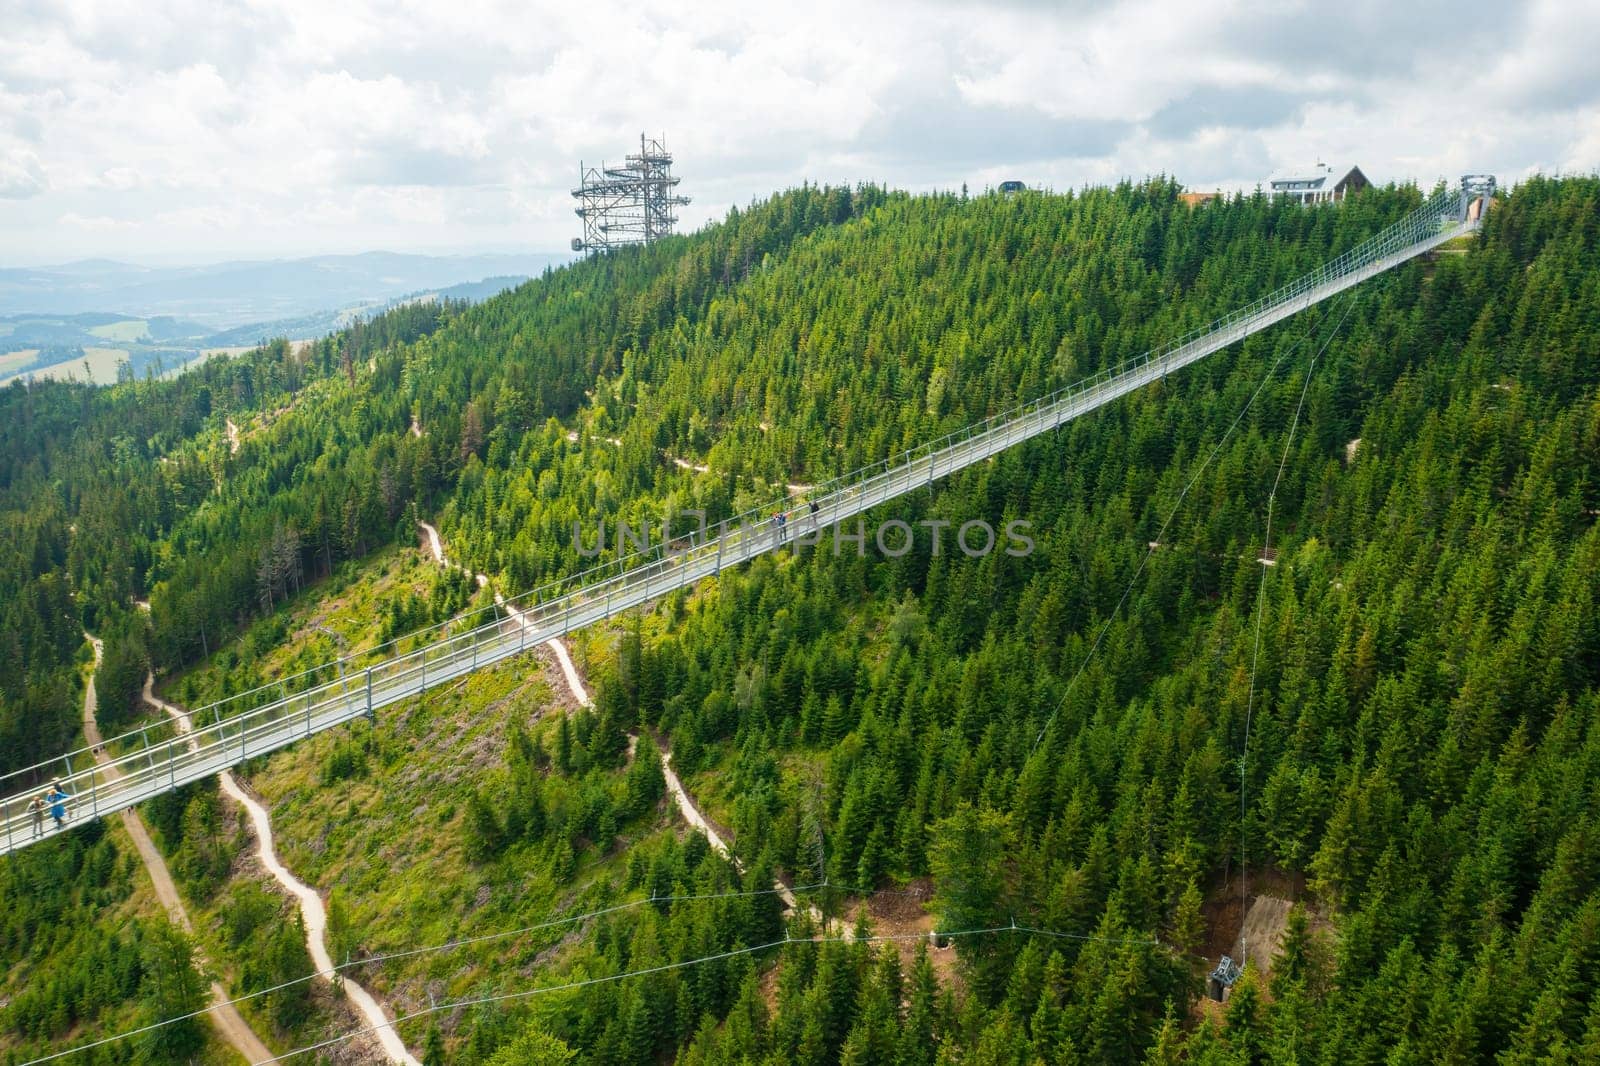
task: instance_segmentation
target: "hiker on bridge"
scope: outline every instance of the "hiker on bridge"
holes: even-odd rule
[[[55,822],[57,830],[63,829],[67,810],[67,804],[71,797],[64,791],[59,778],[52,782],[51,790],[45,798],[49,804],[50,813]]]
[[[43,819],[47,804],[44,794],[39,794],[32,799],[27,808],[32,815],[33,836],[37,839],[43,832]]]

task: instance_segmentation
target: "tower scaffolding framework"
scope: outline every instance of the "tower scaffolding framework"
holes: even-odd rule
[[[583,221],[583,237],[573,239],[572,250],[597,253],[632,244],[648,244],[672,232],[678,218],[675,209],[690,202],[689,198],[675,192],[680,179],[671,173],[673,158],[662,139],[651,139],[641,132],[639,153],[627,155],[620,166],[580,167],[580,185],[571,195],[580,202],[574,213]]]

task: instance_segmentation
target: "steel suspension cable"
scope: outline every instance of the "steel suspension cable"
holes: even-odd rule
[[[87,1050],[134,1037],[183,1021],[199,1017],[224,1006],[239,1004],[323,977],[331,980],[345,970],[426,954],[430,954],[574,924],[595,918],[637,909],[648,904],[775,895],[781,891],[774,887],[747,891],[651,896],[583,913],[545,921],[517,928],[447,941],[437,944],[380,954],[347,961],[328,970],[320,970],[230,999],[209,1004],[203,1008],[164,1019],[27,1061],[22,1066],[55,1061]],[[818,883],[794,887],[790,891],[796,894],[818,891],[828,886]]]
[[[844,936],[788,937],[758,945],[732,949],[692,959],[559,984],[465,998],[429,1006],[399,1017],[383,1026],[370,1026],[346,1032],[319,1042],[294,1049],[264,1061],[279,1062],[406,1022],[445,1010],[515,1000],[616,982],[630,978],[680,970],[796,944],[855,943],[880,943],[927,939],[928,932],[903,934],[875,934],[862,937]],[[1010,933],[1044,936],[1049,938],[1135,944],[1160,947],[1159,941],[1146,938],[1116,938],[1043,929],[1013,923],[1009,925],[937,932],[939,936],[955,938]]]
[[[1084,656],[1059,700],[1037,735],[1029,755],[1036,751],[1087,667],[1093,661],[1107,634],[1182,506],[1189,492],[1215,459],[1283,363],[1309,340],[1321,322],[1309,330],[1274,361],[1236,416],[1183,487],[1158,530],[1155,539],[1142,558],[1114,607],[1099,629],[1089,650]],[[1339,303],[1349,303],[1342,296]]]
[[[1247,764],[1260,651],[1262,623],[1265,607],[1264,596],[1268,570],[1272,568],[1270,549],[1276,498],[1318,361],[1342,326],[1354,304],[1352,299],[1309,364],[1267,502],[1262,554],[1255,610],[1255,620],[1246,716],[1240,758],[1240,883],[1241,903],[1240,950],[1242,966],[1247,951],[1245,916],[1248,908],[1247,872]]]

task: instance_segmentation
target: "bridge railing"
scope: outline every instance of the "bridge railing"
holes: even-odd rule
[[[1441,193],[1409,217],[1287,286],[1154,349],[1037,398],[1002,411],[923,444],[814,486],[811,495],[815,500],[895,466],[988,430],[1102,385],[1230,327],[1254,322],[1268,309],[1281,306],[1313,290],[1425,235],[1456,202],[1449,194]],[[441,629],[480,625],[496,608],[489,606],[406,635],[375,648],[359,651],[302,672],[230,696],[199,709],[196,716],[205,721],[215,721],[257,706],[269,705],[316,682],[338,668],[355,669],[362,664],[398,654],[402,644],[438,639]],[[677,549],[658,543],[640,552],[615,556],[587,570],[552,581],[510,600],[512,606],[523,607],[568,594],[572,589],[601,582],[660,559]],[[718,529],[725,531],[763,522],[773,507],[787,500],[754,507],[719,524]]]
[[[201,707],[193,713],[191,733],[151,741],[150,729],[130,732],[107,744],[116,754],[110,766],[99,765],[85,748],[0,778],[0,851],[27,843],[33,831],[26,805],[38,784],[59,772],[77,815],[93,817],[190,780],[194,780],[417,693],[518,652],[537,640],[564,633],[819,531],[1064,422],[1072,416],[1201,357],[1307,305],[1331,287],[1351,284],[1417,249],[1475,227],[1459,220],[1457,198],[1441,192],[1399,222],[1280,289],[1171,342],[1046,394],[814,487],[809,497],[817,506],[780,525],[769,517],[774,504],[751,508],[717,525],[715,537],[691,538],[689,546],[662,541],[481,610]]]

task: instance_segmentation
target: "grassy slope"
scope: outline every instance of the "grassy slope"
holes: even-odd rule
[[[637,897],[620,886],[631,849],[684,829],[664,804],[644,823],[624,826],[611,850],[584,849],[570,879],[552,873],[535,849],[515,850],[504,863],[474,865],[464,854],[466,803],[473,788],[494,788],[501,780],[508,730],[516,722],[554,751],[557,716],[574,705],[551,658],[543,649],[385,711],[375,730],[362,722],[316,736],[246,767],[240,777],[271,807],[280,858],[303,880],[337,896],[351,929],[345,951],[357,958],[519,928]],[[597,972],[586,946],[587,926],[561,928],[359,969],[360,980],[399,1013],[480,991],[487,985],[512,989],[555,983],[567,974]],[[424,594],[436,567],[420,549],[393,549],[305,594],[241,638],[271,648],[259,664],[266,679],[330,655],[334,645],[318,626],[341,632],[356,650],[379,641],[377,618],[386,600]],[[226,940],[227,912],[260,888],[277,891],[255,861],[243,861],[217,895],[197,906],[206,946],[238,970],[245,962]],[[704,756],[709,765],[691,777],[710,816],[727,826],[732,798],[721,770],[737,755],[727,745]],[[316,1015],[297,1032],[275,1034],[284,1046],[313,1042],[352,1027],[348,1014],[319,995]],[[228,649],[170,687],[197,700],[228,686],[233,652]],[[573,650],[581,668],[598,669],[615,658],[619,627],[599,627],[575,637]],[[646,635],[670,625],[671,604],[642,620]],[[401,1027],[408,1045],[418,1049],[426,1036],[426,1021]],[[786,760],[788,773],[809,775],[799,758]],[[693,610],[703,590],[681,598],[682,608]]]
[[[147,338],[149,334],[148,323],[143,320],[131,319],[92,327],[87,331],[96,336],[115,341],[128,342],[136,342]]]
[[[532,852],[499,864],[475,866],[464,855],[466,805],[471,790],[493,780],[488,770],[502,765],[508,729],[517,722],[554,749],[554,712],[573,705],[552,659],[541,649],[381,713],[376,730],[362,721],[312,738],[244,768],[240,779],[269,804],[280,857],[299,878],[326,894],[336,891],[352,933],[329,947],[337,957],[381,954],[528,925],[614,903],[627,850],[643,838],[676,831],[664,806],[648,824],[624,827],[613,851],[585,850],[570,881],[553,875]],[[243,641],[273,645],[260,664],[266,678],[330,657],[334,644],[317,626],[340,632],[355,650],[378,643],[380,606],[393,598],[424,595],[436,567],[420,549],[391,549],[307,593],[245,634]],[[561,929],[360,969],[356,976],[392,1009],[405,1012],[481,988],[490,975],[508,985],[544,983],[582,961],[545,954],[572,930]],[[229,882],[208,901],[196,901],[207,948],[238,966],[244,961],[226,939],[227,911],[252,895],[252,884],[277,891],[256,861],[237,863]],[[232,652],[227,649],[169,688],[200,703],[211,693],[230,686]],[[348,1017],[319,998],[318,1012],[299,1032],[278,1034],[280,1044],[311,1042],[348,1027]],[[576,649],[580,665],[607,653],[615,638],[604,631],[587,635]],[[421,1046],[427,1023],[407,1023],[401,1032],[413,1050]]]

